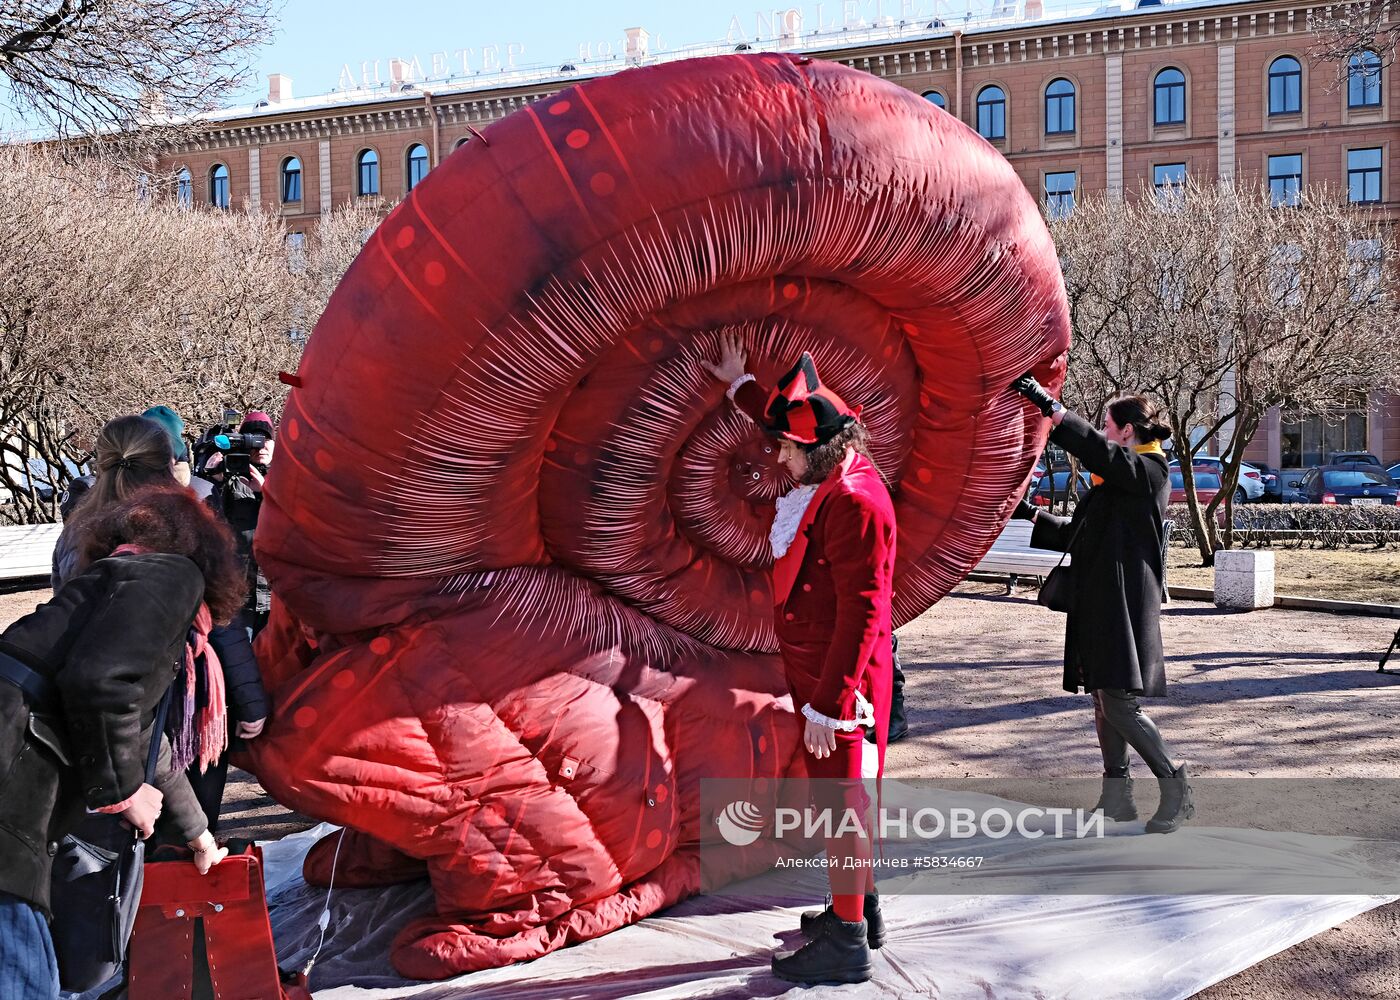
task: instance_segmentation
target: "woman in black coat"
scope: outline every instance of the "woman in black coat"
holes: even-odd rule
[[[1063,688],[1071,692],[1086,691],[1092,695],[1097,733],[1105,764],[1103,793],[1096,807],[1118,822],[1137,819],[1129,770],[1128,746],[1137,751],[1157,778],[1162,791],[1159,808],[1146,825],[1147,832],[1172,832],[1194,813],[1186,765],[1176,763],[1156,726],[1143,711],[1138,697],[1164,697],[1166,684],[1160,625],[1164,570],[1164,518],[1170,493],[1167,462],[1159,443],[1172,435],[1156,409],[1142,396],[1121,397],[1108,404],[1102,433],[1052,398],[1029,374],[1012,385],[1055,424],[1049,439],[1079,459],[1095,479],[1069,520],[1019,503],[1016,515],[1033,521],[1032,546],[1070,553],[1071,606],[1067,616]]]
[[[155,786],[145,783],[144,770],[158,704],[182,667],[191,624],[204,603],[216,619],[229,620],[242,604],[244,580],[229,531],[189,492],[175,484],[144,489],[95,518],[78,571],[51,600],[0,633],[0,996],[57,997],[57,972],[45,919],[50,910],[51,866],[60,839],[74,830],[87,811],[114,814],[148,837],[158,819],[192,848],[196,866],[205,873],[223,857],[183,773],[162,766]]]

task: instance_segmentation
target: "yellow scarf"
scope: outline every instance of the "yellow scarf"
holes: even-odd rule
[[[1165,459],[1165,454],[1159,442],[1154,441],[1150,443],[1131,446],[1133,451],[1139,454],[1153,454],[1161,456]],[[1094,473],[1091,477],[1091,485],[1095,487],[1100,485],[1104,482],[1103,478]]]

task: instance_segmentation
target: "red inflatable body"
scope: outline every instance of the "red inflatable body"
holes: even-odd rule
[[[527,959],[630,923],[697,890],[700,779],[782,775],[794,766],[798,731],[774,649],[767,530],[781,482],[773,450],[698,363],[728,330],[745,338],[752,368],[768,384],[806,348],[840,397],[862,407],[900,519],[895,624],[915,617],[959,581],[993,541],[1044,442],[1044,423],[1006,389],[1026,369],[1059,387],[1069,325],[1056,255],[1036,206],[1004,158],[959,122],[906,90],[832,63],[768,54],[681,62],[588,81],[514,113],[445,161],[381,224],[331,301],[311,340],[285,412],[257,547],[281,603],[259,649],[277,713],[265,736],[251,744],[252,765],[272,795],[306,813],[349,825],[336,884],[368,884],[429,873],[439,913],[403,929],[392,957],[402,974],[425,979]],[[736,877],[767,861],[760,852],[732,859]],[[307,874],[324,878],[331,856],[314,851]]]

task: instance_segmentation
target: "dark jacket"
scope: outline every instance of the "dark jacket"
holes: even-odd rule
[[[1149,696],[1164,696],[1166,684],[1160,628],[1160,613],[1163,589],[1163,521],[1171,490],[1165,457],[1155,454],[1141,454],[1112,443],[1079,416],[1068,412],[1050,439],[1080,460],[1088,470],[1104,479],[1080,501],[1071,520],[1040,512],[1031,537],[1033,546],[1061,551],[1070,546],[1073,605],[1066,624],[1064,688],[1069,691],[1119,688]]]
[[[58,840],[75,828],[87,809],[117,804],[129,798],[142,783],[157,704],[173,681],[190,624],[203,597],[203,578],[195,564],[181,556],[147,554],[102,559],[71,580],[51,600],[0,633],[0,650],[54,682],[57,703],[31,707],[18,687],[0,680],[0,890],[21,897],[48,911],[51,858]],[[170,773],[167,751],[157,784],[164,794],[162,824],[182,840],[194,839],[208,825],[183,773]]]
[[[253,545],[263,494],[254,490],[246,479],[236,478],[214,484],[208,501],[211,507],[224,518],[233,530],[239,554],[245,566],[249,588],[249,594],[245,608],[251,612],[265,612],[270,610],[270,585],[256,562]]]

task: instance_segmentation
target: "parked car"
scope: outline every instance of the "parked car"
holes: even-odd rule
[[[1350,465],[1366,465],[1384,468],[1378,457],[1371,453],[1358,451],[1340,451],[1329,453],[1326,464],[1327,466]]]
[[[1387,473],[1393,481],[1400,482],[1400,462],[1387,468]]]
[[[1260,468],[1248,463],[1241,463],[1235,496],[1235,504],[1264,500],[1265,486]],[[1195,456],[1192,461],[1193,469],[1215,473],[1218,478],[1224,475],[1224,463],[1221,458],[1213,456]],[[1173,460],[1169,465],[1169,470],[1180,469],[1180,460]],[[1215,490],[1219,490],[1218,483]]]
[[[1380,468],[1371,468],[1354,465],[1326,466],[1311,469],[1297,484],[1298,491],[1306,498],[1304,502],[1338,505],[1365,506],[1400,505],[1400,487]]]
[[[1057,469],[1052,472],[1042,476],[1029,491],[1028,501],[1034,505],[1047,507],[1064,499],[1068,492],[1070,480],[1070,473],[1068,469]],[[1078,493],[1082,497],[1092,486],[1089,474],[1080,471]]]
[[[1193,466],[1193,476],[1196,494],[1200,503],[1207,504],[1220,492],[1222,483],[1218,473]],[[1170,471],[1171,493],[1169,503],[1185,503],[1187,499],[1183,475],[1179,468]]]
[[[1299,491],[1301,481],[1311,469],[1302,468],[1294,469],[1279,469],[1278,480],[1280,484],[1280,503],[1290,504],[1309,503],[1307,497]]]
[[[1282,470],[1262,463],[1258,468],[1263,486],[1263,494],[1259,499],[1263,502],[1282,502],[1284,485]]]

